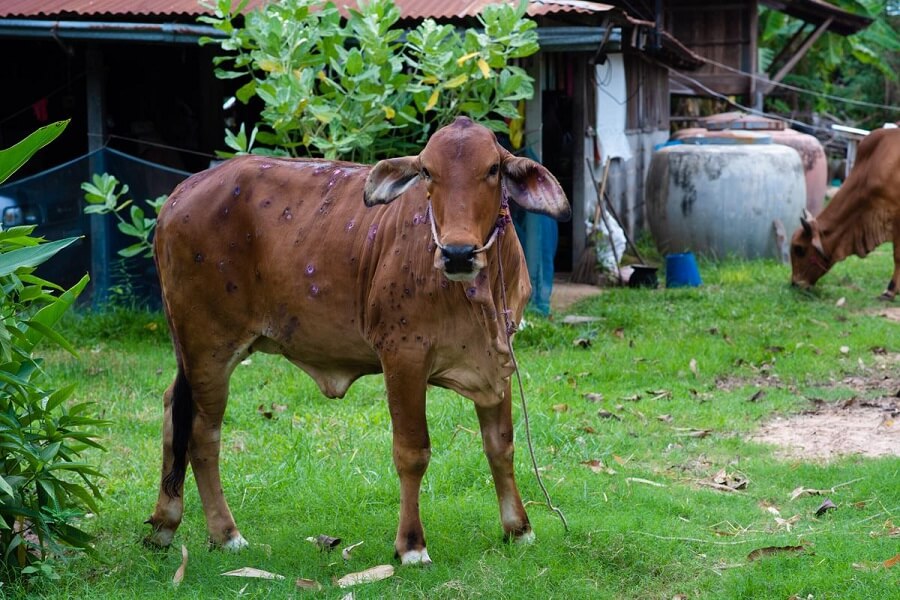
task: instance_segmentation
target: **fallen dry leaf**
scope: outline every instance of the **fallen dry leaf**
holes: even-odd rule
[[[671,422],[673,421],[673,417],[669,414],[662,414],[664,415],[660,415],[656,418],[660,421],[665,422]]]
[[[696,376],[698,376],[698,364],[696,360],[697,359],[692,358],[689,363],[689,367],[692,373]]]
[[[794,552],[803,551],[806,546],[800,545],[798,546],[776,546],[760,548],[752,551],[748,554],[747,559],[749,561],[753,561],[763,557],[782,552]]]
[[[556,404],[551,407],[553,411],[558,413],[567,412],[569,408],[568,404],[562,403],[560,404]]]
[[[284,579],[284,576],[251,567],[244,567],[223,573],[221,574],[224,576],[228,576],[259,579],[276,580]]]
[[[591,340],[584,338],[578,338],[573,341],[573,346],[582,347],[580,348],[586,349],[591,346]]]
[[[587,400],[591,402],[600,402],[604,400],[604,397],[602,393],[589,392],[582,395]]]
[[[604,409],[600,409],[597,414],[599,418],[603,418],[610,419],[610,418],[621,421],[620,417]]]
[[[816,517],[820,517],[830,510],[836,509],[837,507],[831,500],[826,498],[816,511],[815,514]]]
[[[295,582],[295,586],[300,589],[304,589],[316,591],[319,591],[323,589],[323,586],[318,582],[314,580],[310,579],[302,578],[298,578]]]
[[[778,526],[783,528],[790,533],[792,526],[800,520],[801,516],[798,514],[788,519],[784,519],[780,517],[776,517],[775,519]]]
[[[336,585],[343,588],[363,583],[369,583],[385,579],[394,575],[394,567],[390,565],[380,565],[362,571],[348,574],[340,578],[335,581]]]
[[[831,490],[823,490],[806,488],[802,486],[799,486],[792,491],[791,496],[791,501],[795,500],[798,498],[809,495],[822,495],[829,492]]]
[[[714,475],[711,479],[712,482],[726,487],[732,490],[738,490],[745,489],[750,481],[746,477],[740,474],[728,474],[724,468],[723,468]]]
[[[886,568],[891,568],[895,566],[900,563],[900,554],[898,554],[893,557],[883,562],[883,566]]]
[[[347,546],[342,552],[342,556],[344,560],[350,560],[352,550],[364,543],[364,541],[361,541],[354,544]]]
[[[172,580],[173,585],[177,587],[183,580],[185,575],[188,558],[188,551],[185,545],[182,545],[182,561],[175,573]]]
[[[846,303],[846,299],[845,297],[841,297],[836,301],[835,306],[838,307],[843,307]]]
[[[307,537],[306,541],[313,543],[321,550],[325,550],[330,551],[337,547],[341,542],[342,539],[322,534],[315,537]]]
[[[580,463],[586,466],[596,473],[605,473],[611,475],[615,475],[616,473],[614,470],[606,466],[601,460],[597,459],[591,459],[593,460],[583,461]]]
[[[704,437],[708,436],[712,431],[707,429],[674,428],[675,430],[681,432],[676,434],[681,437],[706,438]]]

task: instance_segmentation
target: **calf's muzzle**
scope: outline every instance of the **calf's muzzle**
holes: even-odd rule
[[[443,262],[444,270],[448,275],[463,274],[467,275],[472,273],[476,270],[475,265],[475,245],[446,245],[441,248],[441,255]]]

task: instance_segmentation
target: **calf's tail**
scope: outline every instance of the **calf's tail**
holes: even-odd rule
[[[172,437],[172,447],[174,458],[171,471],[165,475],[163,482],[164,488],[169,497],[174,498],[178,497],[186,475],[188,447],[192,428],[193,416],[193,400],[191,388],[184,373],[184,369],[179,362],[176,378],[173,385],[171,399]]]

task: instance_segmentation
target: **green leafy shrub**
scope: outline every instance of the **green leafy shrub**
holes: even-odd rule
[[[298,156],[320,156],[367,162],[390,156],[416,153],[433,130],[464,114],[500,132],[508,129],[502,118],[518,118],[517,103],[533,96],[533,79],[514,61],[539,51],[535,22],[525,18],[526,2],[513,6],[502,2],[485,6],[477,17],[482,27],[459,34],[454,27],[426,19],[403,38],[404,30],[395,26],[401,14],[392,0],[360,2],[358,10],[350,10],[344,23],[334,3],[317,0],[284,0],[247,13],[242,28],[235,24],[247,0],[232,8],[232,0],[216,0],[213,16],[199,18],[224,33],[225,39],[204,38],[203,43],[218,43],[225,54],[215,59],[217,76],[222,79],[250,79],[237,90],[236,98],[245,104],[255,97],[262,101],[261,119],[248,138],[243,124],[238,132],[226,132],[226,143],[233,151]]]
[[[55,390],[45,389],[42,359],[34,355],[38,345],[45,340],[74,354],[74,349],[54,328],[61,316],[74,302],[88,282],[87,274],[68,291],[34,275],[35,268],[78,239],[74,238],[51,242],[33,236],[34,225],[0,230],[0,555],[8,568],[19,569],[26,575],[53,576],[52,566],[43,561],[66,547],[90,551],[91,537],[77,526],[78,519],[88,511],[95,512],[100,494],[95,482],[102,474],[80,458],[85,449],[102,447],[98,442],[98,428],[104,423],[88,415],[89,404],[70,404],[75,389],[71,386]],[[67,122],[59,122],[41,129],[10,149],[0,151],[0,183],[38,150],[61,133]]]

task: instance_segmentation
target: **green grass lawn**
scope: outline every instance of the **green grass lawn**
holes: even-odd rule
[[[46,366],[58,382],[78,382],[78,400],[96,401],[98,414],[112,422],[104,436],[108,452],[88,455],[104,472],[102,510],[87,522],[101,560],[75,556],[60,565],[61,580],[24,589],[8,582],[0,595],[57,598],[343,598],[348,591],[332,585],[332,578],[387,562],[398,567],[393,578],[352,588],[356,598],[744,598],[886,599],[900,597],[900,565],[885,569],[883,563],[900,552],[900,536],[890,526],[900,524],[900,459],[849,456],[828,462],[791,458],[772,447],[748,441],[749,434],[771,416],[808,410],[812,398],[835,402],[861,395],[843,383],[846,376],[885,376],[870,396],[882,399],[900,394],[900,325],[877,314],[887,306],[878,300],[892,269],[889,247],[864,260],[850,259],[838,265],[811,294],[788,288],[789,267],[763,261],[700,262],[704,285],[695,289],[610,289],[568,311],[600,320],[574,327],[534,316],[516,340],[536,454],[545,485],[569,522],[569,532],[546,506],[530,465],[520,407],[516,405],[518,481],[538,538],[533,546],[504,545],[494,493],[471,402],[441,389],[430,390],[428,412],[434,455],[422,489],[422,514],[434,566],[401,567],[392,559],[399,491],[391,460],[390,424],[380,377],[362,378],[341,401],[324,399],[310,379],[283,360],[258,354],[235,372],[223,435],[223,485],[238,524],[252,548],[239,554],[207,550],[205,523],[192,478],[187,477],[185,520],[170,551],[151,551],[140,544],[156,497],[159,476],[161,396],[174,374],[174,362],[163,318],[158,314],[80,315],[67,321],[68,336],[81,351],[78,359],[54,352]],[[363,543],[346,563],[338,553],[321,553],[305,539],[320,533]],[[251,566],[285,576],[277,582],[221,576],[221,572]],[[729,493],[707,485],[723,469],[729,477],[746,479],[746,487]],[[190,552],[186,575],[177,590],[170,582],[180,563],[182,543]],[[317,579],[325,588],[317,593],[294,588],[297,577]],[[800,486],[834,492],[791,500],[791,492]],[[814,516],[827,496],[837,508]],[[797,546],[800,550],[751,552],[768,548]]]

